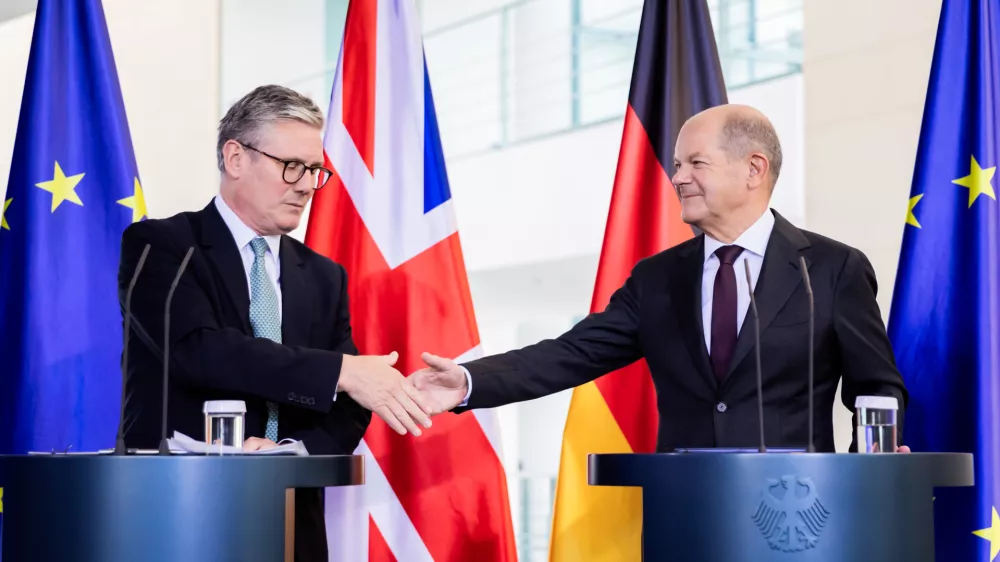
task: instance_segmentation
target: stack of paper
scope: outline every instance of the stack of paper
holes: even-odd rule
[[[250,452],[243,452],[242,447],[217,445],[211,445],[191,438],[182,433],[174,431],[174,437],[167,440],[171,453],[178,454],[186,453],[240,455],[287,455],[308,456],[308,452],[301,441],[287,440],[280,441],[277,447]]]

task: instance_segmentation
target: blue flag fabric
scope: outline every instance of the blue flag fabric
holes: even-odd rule
[[[914,452],[966,452],[975,454],[975,487],[936,490],[935,501],[936,559],[986,562],[1000,559],[1000,383],[1000,206],[997,199],[997,168],[1000,156],[1000,0],[945,0],[941,12],[889,324],[889,334],[910,395],[904,439]]]
[[[0,454],[33,451],[93,450],[114,446],[120,399],[121,315],[117,295],[117,270],[122,231],[133,221],[143,218],[145,207],[101,0],[41,0],[38,5],[0,233],[0,430]]]

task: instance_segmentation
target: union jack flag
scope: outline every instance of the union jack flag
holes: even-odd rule
[[[422,367],[420,352],[427,351],[465,361],[482,355],[443,155],[416,9],[412,0],[351,0],[334,82],[324,142],[328,166],[336,174],[313,200],[305,241],[309,246],[346,267],[354,340],[362,354],[400,353],[396,367],[406,375]],[[376,416],[357,452],[366,456],[366,485],[326,491],[326,516],[331,561],[514,561],[516,553],[497,422],[492,411],[476,411],[462,415],[444,414],[419,438],[397,435]]]

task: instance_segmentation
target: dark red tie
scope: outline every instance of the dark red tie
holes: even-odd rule
[[[721,382],[726,375],[733,355],[737,337],[737,285],[733,264],[744,249],[738,246],[732,245],[718,248],[714,253],[721,262],[714,283],[711,325],[711,362],[717,379]]]

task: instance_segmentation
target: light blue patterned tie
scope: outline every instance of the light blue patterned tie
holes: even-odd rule
[[[281,321],[277,295],[268,277],[265,265],[265,257],[268,247],[266,239],[258,237],[252,240],[250,244],[255,256],[250,275],[251,294],[250,307],[250,320],[255,336],[269,339],[278,343],[282,343]],[[265,438],[278,442],[278,405],[267,401],[268,415]]]

